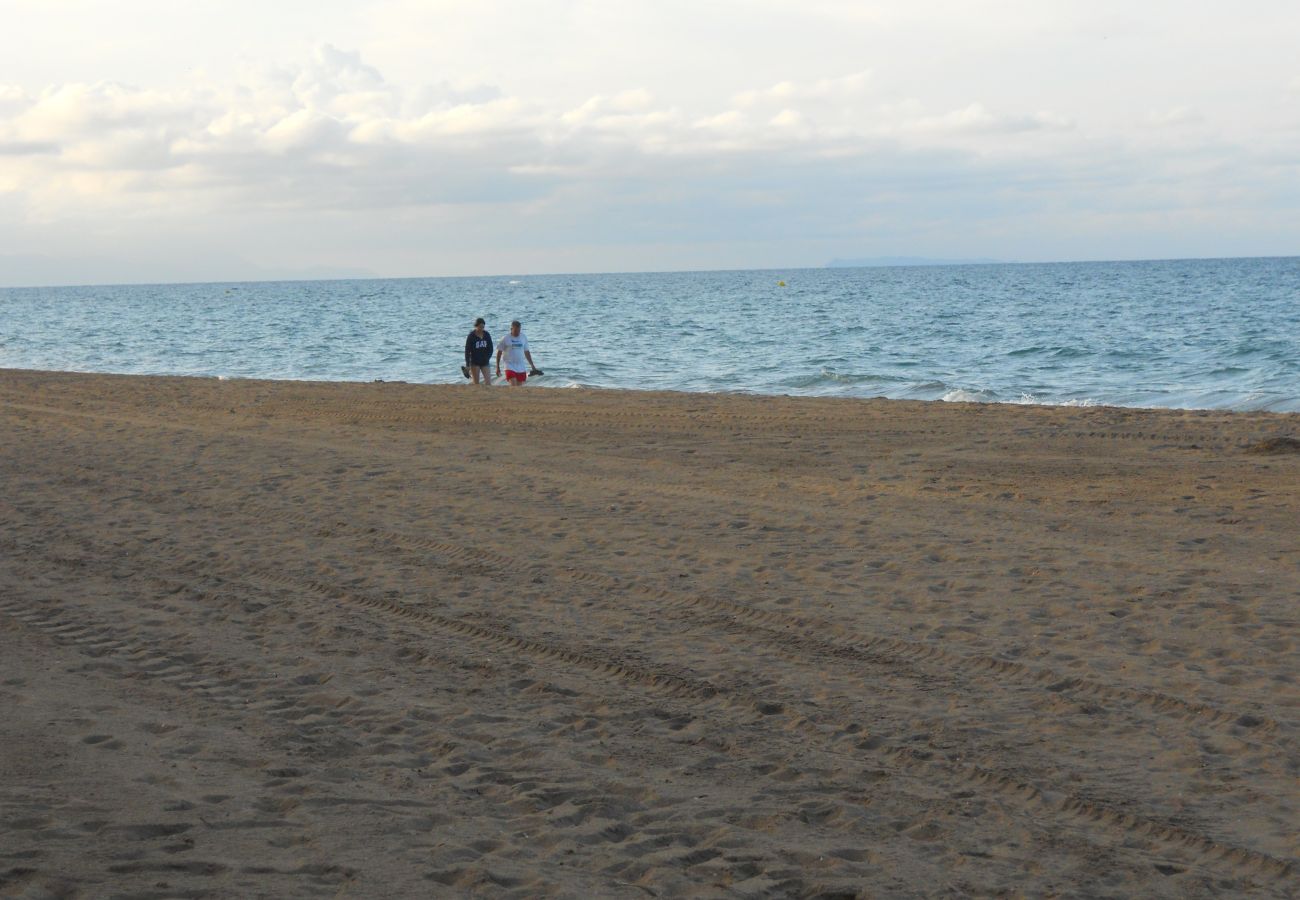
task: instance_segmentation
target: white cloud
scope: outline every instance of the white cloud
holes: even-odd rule
[[[693,128],[721,132],[735,132],[745,126],[746,116],[737,110],[730,110],[725,112],[701,118],[693,122]]]
[[[1052,130],[1065,130],[1072,127],[1072,122],[1064,116],[1049,112],[1039,112],[1027,114],[1001,114],[992,112],[981,103],[975,102],[962,108],[938,115],[905,115],[893,125],[893,130],[900,133],[940,135],[944,136],[985,135],[991,134],[1000,135]]]
[[[292,112],[269,127],[261,135],[261,144],[273,154],[282,154],[294,151],[310,151],[330,148],[346,137],[344,123],[337,118],[309,108],[303,108]]]
[[[733,107],[694,117],[640,87],[594,96],[566,111],[486,86],[461,92],[447,87],[409,89],[391,82],[358,54],[324,45],[299,65],[246,67],[233,85],[166,91],[110,83],[57,85],[34,97],[12,87],[0,94],[11,111],[2,121],[7,140],[6,189],[26,194],[47,215],[61,207],[139,205],[143,195],[185,191],[190,202],[234,209],[243,204],[330,209],[480,202],[495,205],[510,197],[533,198],[540,183],[552,188],[586,178],[653,178],[670,157],[734,166],[739,153],[761,164],[783,157],[782,167],[836,159],[841,165],[876,166],[881,147],[892,143],[913,153],[957,151],[944,165],[1005,152],[1008,159],[1033,155],[1034,135],[1071,131],[1071,120],[1051,112],[1000,112],[977,101],[943,112],[932,112],[919,100],[880,97],[867,71],[806,82],[784,81],[736,94]],[[1039,153],[1043,160],[1060,150],[1055,143]]]
[[[836,78],[824,78],[803,86],[790,81],[783,81],[764,89],[740,92],[734,99],[735,105],[743,109],[775,105],[786,106],[794,102],[854,101],[866,94],[870,85],[871,75],[867,70]]]
[[[613,98],[610,105],[614,109],[620,112],[629,113],[644,111],[650,109],[654,102],[654,96],[646,89],[635,89],[621,92]]]
[[[1148,122],[1154,127],[1178,127],[1203,123],[1206,118],[1200,113],[1187,105],[1181,105],[1176,107],[1160,111],[1150,113],[1147,118]]]
[[[804,121],[803,116],[796,110],[789,108],[784,108],[769,120],[769,124],[778,128],[796,128],[802,125]]]
[[[30,98],[21,86],[9,84],[0,84],[0,115],[7,115],[30,104]]]
[[[412,89],[392,83],[358,54],[323,44],[301,65],[245,67],[234,84],[167,91],[108,83],[56,85],[34,96],[10,87],[0,93],[10,112],[0,120],[8,157],[7,189],[25,192],[49,208],[93,198],[97,204],[132,203],[149,190],[208,193],[207,203],[270,202],[313,208],[381,203],[436,203],[450,193],[460,202],[500,202],[515,175],[562,180],[623,174],[644,178],[651,158],[735,159],[737,152],[760,158],[780,152],[787,162],[832,158],[869,164],[884,140],[920,153],[927,149],[1024,158],[1037,136],[1070,131],[1075,123],[1060,113],[997,111],[978,101],[933,113],[920,100],[880,97],[867,70],[805,82],[786,80],[734,95],[731,107],[693,116],[642,87],[595,95],[571,109],[555,109],[536,99],[508,96],[488,85],[459,91],[444,85]]]
[[[92,140],[104,134],[128,131],[152,131],[183,127],[194,118],[195,110],[194,97],[153,90],[144,90],[114,83],[99,83],[94,85],[70,84],[49,88],[16,112],[9,121],[13,130],[22,139],[60,141]]]

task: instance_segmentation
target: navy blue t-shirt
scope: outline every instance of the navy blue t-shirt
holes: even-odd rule
[[[466,365],[485,366],[490,364],[493,348],[493,342],[490,334],[485,330],[481,338],[474,331],[470,332],[467,338],[465,347]]]

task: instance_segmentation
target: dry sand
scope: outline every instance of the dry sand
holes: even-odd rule
[[[0,371],[0,895],[42,897],[548,896],[1291,895],[1300,890],[1296,612],[1300,588],[1300,461],[1300,416],[371,384],[278,383]]]

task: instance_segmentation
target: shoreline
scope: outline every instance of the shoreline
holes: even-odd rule
[[[1006,400],[960,400],[897,398],[882,396],[864,396],[776,393],[742,390],[695,391],[671,389],[615,387],[575,384],[559,386],[533,382],[531,388],[552,391],[582,391],[671,396],[773,399],[822,402],[925,404],[1071,410],[1107,410],[1160,413],[1256,415],[1290,418],[1300,424],[1300,412],[1207,407],[1124,406],[1091,401],[1029,402]],[[440,389],[474,387],[470,382],[427,382],[377,378],[368,380],[287,379],[218,375],[174,374],[10,368],[0,367],[0,378],[9,373],[24,373],[46,376],[76,376],[136,379],[184,379],[198,381],[328,386],[333,385],[365,386],[370,385],[407,386]],[[506,387],[499,381],[492,387]]]
[[[1299,554],[1300,414],[588,389],[489,391],[401,382],[316,382],[0,370],[0,842],[0,892],[183,893],[221,897],[473,893],[515,896],[1069,894],[1291,896],[1300,885],[1295,752],[1300,745]]]

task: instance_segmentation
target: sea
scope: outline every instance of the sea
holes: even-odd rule
[[[1300,411],[1300,257],[1272,258],[597,274],[53,287],[0,289],[0,368],[183,375],[222,378],[460,383],[465,337],[479,315],[498,341],[518,318],[543,375],[531,388],[610,388],[1054,405]]]

